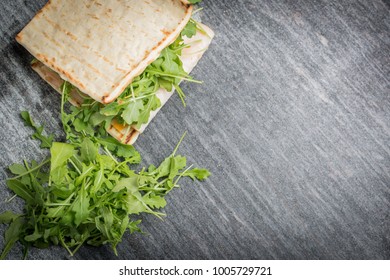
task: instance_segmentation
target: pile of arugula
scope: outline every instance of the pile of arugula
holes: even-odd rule
[[[139,153],[131,146],[125,145],[107,135],[106,129],[113,119],[121,123],[139,127],[148,121],[150,113],[161,105],[156,93],[160,87],[170,91],[175,88],[185,106],[184,94],[178,85],[182,79],[197,82],[184,71],[180,56],[182,50],[188,46],[183,43],[183,36],[192,37],[200,29],[195,20],[191,19],[175,42],[163,50],[159,58],[146,68],[146,70],[131,83],[116,101],[105,106],[83,95],[84,101],[80,107],[71,106],[67,111],[65,107],[74,86],[66,82],[62,86],[61,118],[66,136],[67,142],[53,142],[54,135],[45,136],[43,127],[35,124],[28,112],[21,112],[24,123],[35,130],[32,138],[41,141],[41,148],[50,149],[50,156],[39,164],[35,161],[12,165],[8,168],[16,176],[7,180],[7,187],[25,201],[25,209],[22,215],[9,211],[0,214],[0,223],[10,224],[5,233],[5,245],[0,260],[5,258],[17,241],[25,247],[25,257],[30,246],[45,248],[51,245],[62,245],[72,256],[84,244],[96,246],[110,244],[116,255],[116,247],[126,232],[141,232],[139,214],[144,213],[154,215],[161,218],[165,214],[159,211],[166,205],[165,196],[174,188],[179,187],[178,182],[183,177],[201,180],[206,179],[210,174],[209,170],[187,166],[186,158],[176,154],[184,135],[180,140],[174,151],[157,167],[152,165],[137,172],[130,168],[130,164],[138,164],[141,160]],[[189,0],[193,4],[202,0]]]
[[[111,138],[79,137],[76,141],[64,142],[53,142],[53,135],[43,136],[43,126],[37,126],[26,111],[21,113],[26,125],[36,129],[32,137],[41,141],[41,148],[50,148],[50,157],[40,163],[35,162],[11,165],[9,169],[16,176],[7,180],[7,187],[26,202],[24,214],[18,214],[8,211],[0,214],[0,223],[10,223],[5,235],[5,247],[0,259],[4,259],[17,240],[24,245],[27,253],[28,247],[33,246],[44,248],[50,245],[62,245],[72,256],[84,243],[95,246],[109,243],[116,254],[116,245],[121,242],[123,234],[128,230],[132,233],[141,231],[138,226],[141,220],[136,218],[135,214],[146,213],[160,217],[165,214],[157,211],[166,205],[165,197],[174,187],[179,187],[178,182],[180,178],[185,177],[201,180],[205,179],[211,174],[205,169],[187,167],[186,158],[176,154],[180,141],[174,152],[157,167],[152,165],[137,172],[130,168],[129,164],[139,163],[141,158],[133,146],[124,145]]]

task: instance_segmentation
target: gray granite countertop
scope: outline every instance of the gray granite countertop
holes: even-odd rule
[[[147,234],[126,235],[118,248],[118,257],[107,247],[96,248],[85,246],[73,259],[390,259],[390,7],[387,1],[375,0],[319,0],[311,1],[209,0],[203,2],[202,20],[216,32],[215,41],[192,74],[205,81],[203,85],[184,83],[183,88],[188,95],[187,108],[183,107],[177,95],[171,99],[135,145],[143,157],[143,165],[157,164],[170,153],[185,130],[188,134],[179,152],[187,156],[190,163],[209,168],[213,175],[204,184],[184,179],[182,188],[170,193],[164,221],[145,215],[142,228]],[[63,136],[59,116],[60,97],[29,68],[30,54],[14,40],[15,36],[44,4],[45,0],[28,1],[16,0],[0,2],[0,127],[0,211],[22,209],[21,201],[5,202],[12,194],[5,185],[5,179],[10,176],[6,167],[12,163],[28,159],[42,160],[48,152],[40,150],[37,142],[29,139],[31,129],[24,127],[19,115],[21,110],[29,110],[37,122],[46,122],[47,130],[54,131],[60,140]],[[64,248],[54,247],[46,250],[30,249],[29,259],[70,259]],[[15,260],[21,257],[21,247],[16,247],[8,257]],[[0,248],[4,246],[5,225],[0,225]]]

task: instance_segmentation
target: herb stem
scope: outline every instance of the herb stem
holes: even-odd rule
[[[73,166],[79,174],[80,176],[82,173],[77,166],[72,160],[73,159],[69,159],[69,161]]]
[[[105,145],[104,148],[103,148],[107,155],[111,157],[115,162],[117,165],[118,163],[118,162],[107,148]]]
[[[135,100],[135,96],[134,91],[132,84],[130,84],[130,88],[133,100]]]
[[[67,98],[66,95],[67,95],[66,92],[67,82],[65,81],[62,86],[61,106],[61,117],[63,128],[66,134],[67,134],[67,130],[65,122],[66,124],[67,122],[65,120],[65,115],[64,106]]]
[[[176,153],[179,147],[184,139],[185,135],[186,137],[187,131],[185,131],[181,137],[172,154],[171,155],[172,158]]]
[[[185,96],[184,92],[181,90],[180,86],[175,84],[174,87],[176,90],[181,100],[184,107],[186,107]]]
[[[50,162],[50,158],[47,159],[37,166],[31,169],[26,172],[14,177],[13,177],[8,180],[14,180],[29,174],[34,171],[40,168],[44,165]]]
[[[85,237],[83,241],[82,239],[82,242],[79,243],[77,247],[73,250],[72,255],[74,255],[84,243],[86,239]]]
[[[203,7],[201,7],[192,12],[192,15],[195,15],[196,14],[202,10],[203,10]]]
[[[178,177],[174,183],[175,186],[181,178],[185,175],[185,173],[193,167],[193,165],[190,165],[190,166],[181,173],[180,173]]]
[[[163,77],[164,76],[169,77],[176,78],[189,81],[195,83],[201,84],[204,82],[202,81],[196,80],[190,77],[181,76],[172,74],[170,74],[155,70],[147,70],[149,73],[153,74],[157,74]]]
[[[9,203],[10,202],[16,197],[18,196],[16,194],[11,197],[5,200],[5,203]]]
[[[125,102],[121,103],[121,105],[128,103],[134,102],[138,100],[140,100],[151,97],[157,94],[157,91],[150,91],[152,92],[138,97],[132,98],[128,100]],[[130,96],[126,98],[127,100]]]
[[[61,243],[66,250],[67,250],[71,257],[72,255],[73,257],[73,253],[72,252],[66,244],[63,239],[61,235],[60,238],[59,237]]]

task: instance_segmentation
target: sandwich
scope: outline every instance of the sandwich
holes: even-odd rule
[[[185,105],[184,94],[179,85],[181,81],[199,82],[189,75],[209,46],[214,35],[213,31],[205,25],[192,19],[193,8],[192,3],[200,1],[170,0],[108,0],[102,1],[50,0],[35,16],[17,36],[16,40],[34,56],[32,67],[41,77],[57,91],[65,95],[75,107],[72,112],[81,120],[86,131],[90,131],[102,128],[123,144],[133,144],[161,108],[176,90]]]

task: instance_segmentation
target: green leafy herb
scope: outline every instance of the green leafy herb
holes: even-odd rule
[[[5,246],[1,255],[0,254],[0,259],[4,259],[9,252],[17,241],[19,240],[22,230],[24,221],[23,218],[19,217],[13,220],[12,220],[8,228],[5,233]]]
[[[37,126],[31,118],[29,113],[26,111],[22,111],[21,113],[21,117],[22,117],[26,126],[28,126],[32,127],[35,131],[35,132],[32,136],[33,139],[36,139],[41,141],[41,143],[40,147],[43,148],[50,148],[54,138],[54,137],[53,133],[48,136],[46,136],[42,135],[44,128],[43,126]]]
[[[0,223],[3,223],[8,224],[15,220],[17,218],[21,216],[21,215],[16,214],[10,211],[6,211],[1,214],[0,215]]]
[[[139,155],[132,146],[126,146],[111,138],[99,138],[82,136],[86,133],[82,130],[75,141],[72,137],[76,134],[74,126],[69,121],[67,131],[70,135],[70,143],[53,142],[50,148],[50,158],[39,164],[36,162],[10,165],[10,171],[17,176],[7,180],[7,187],[25,201],[25,213],[17,214],[8,211],[0,214],[0,223],[10,223],[5,235],[5,246],[1,256],[3,260],[17,241],[27,248],[33,246],[45,248],[51,245],[61,245],[72,255],[84,244],[96,246],[110,244],[115,253],[118,245],[126,232],[143,232],[139,227],[141,220],[136,216],[141,213],[151,214],[160,218],[166,215],[160,210],[166,206],[166,195],[177,186],[180,178],[185,177],[202,180],[211,174],[205,169],[186,167],[186,158],[176,154],[178,147],[183,139],[184,135],[172,154],[157,167],[152,165],[137,172],[131,169],[129,164],[141,161]],[[69,116],[63,110],[63,119],[70,120]],[[113,155],[121,156],[123,160]]]
[[[196,26],[197,26],[195,22],[192,20],[190,20],[182,31],[181,34],[181,36],[185,36],[189,38],[193,37],[196,33],[197,31]]]

